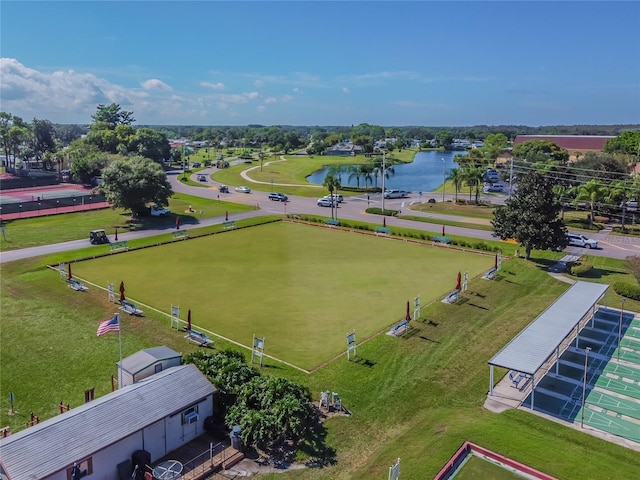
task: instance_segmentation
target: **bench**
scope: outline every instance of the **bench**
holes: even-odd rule
[[[377,226],[379,227],[375,227],[375,231],[376,235],[389,235],[391,231],[389,227],[383,227]]]
[[[236,226],[235,221],[226,221],[222,223],[224,230],[231,229],[235,228]]]
[[[485,273],[482,278],[485,279],[489,280],[493,280],[495,278],[496,272],[497,271],[495,267],[485,272]]]
[[[434,236],[433,239],[434,242],[437,243],[451,244],[451,240],[452,241],[450,237],[442,236]]]
[[[138,308],[133,304],[129,302],[125,301],[121,301],[121,305],[120,309],[129,314],[129,315],[133,315],[142,316],[143,312],[142,310]]]
[[[520,389],[520,384],[523,380],[527,380],[528,382],[528,377],[527,375],[523,373],[519,373],[515,376],[513,371],[509,371],[509,379],[510,379],[512,383],[512,387]]]
[[[69,278],[69,287],[77,291],[85,291],[89,289],[81,282],[75,279],[71,278],[70,280]]]
[[[393,327],[390,332],[391,335],[397,336],[405,334],[409,329],[409,320],[404,320],[398,324]]]
[[[446,296],[445,297],[442,301],[446,303],[453,303],[457,302],[459,295],[460,291],[459,289],[455,289]]]
[[[174,232],[173,231],[173,236],[174,240],[183,239],[184,239],[188,238],[188,234],[187,230],[178,230]]]
[[[333,219],[328,219],[324,222],[328,225],[331,226],[339,226],[340,224],[341,223],[337,220]]]
[[[124,251],[128,250],[128,242],[126,241],[120,241],[116,242],[113,242],[110,244],[111,252]]]
[[[206,335],[198,331],[192,329],[187,331],[187,335],[183,338],[189,339],[188,340],[198,344],[199,346],[203,346],[207,347],[215,343]]]

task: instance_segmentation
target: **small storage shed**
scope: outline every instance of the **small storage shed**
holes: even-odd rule
[[[181,354],[166,346],[161,346],[148,349],[142,350],[118,362],[118,368],[122,370],[121,387],[133,384],[152,375],[181,364]]]
[[[204,419],[212,414],[214,387],[193,363],[171,368],[132,385],[122,388],[21,431],[0,440],[0,477],[12,480],[69,480],[75,463],[86,475],[86,480],[113,480],[118,478],[118,465],[131,459],[134,452],[143,450],[149,453],[150,462],[154,462],[201,435],[204,430]]]

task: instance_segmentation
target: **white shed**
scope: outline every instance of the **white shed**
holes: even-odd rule
[[[86,480],[112,480],[118,478],[117,465],[131,459],[134,450],[147,450],[153,462],[189,442],[204,432],[204,419],[212,414],[214,387],[194,365],[189,364],[170,368],[137,383],[125,387],[0,440],[0,477],[12,480],[67,480],[71,478],[71,469],[76,462],[86,473]]]
[[[122,386],[130,385],[150,376],[165,370],[171,367],[181,365],[181,354],[170,348],[165,346],[161,346],[142,350],[122,360],[116,365],[122,370]]]

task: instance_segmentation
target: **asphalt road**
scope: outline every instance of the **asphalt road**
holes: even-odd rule
[[[312,197],[291,197],[287,203],[269,200],[267,192],[253,190],[249,193],[240,193],[231,188],[228,194],[221,194],[218,189],[219,184],[207,179],[208,188],[184,185],[178,181],[179,171],[168,172],[168,178],[174,191],[206,198],[226,200],[233,202],[260,206],[258,210],[234,214],[229,218],[235,220],[268,214],[299,214],[310,213],[331,216],[331,207],[318,207],[316,203],[318,197],[323,196],[323,189],[315,187],[319,194]],[[578,247],[569,247],[565,250],[569,254],[587,254],[616,258],[625,258],[631,255],[640,255],[640,239],[611,235],[606,231],[591,236],[599,242],[600,248],[591,250]],[[365,212],[368,206],[382,206],[382,194],[345,197],[337,210],[337,218],[382,223],[382,218]],[[88,247],[88,240],[82,239],[73,241],[10,251],[0,252],[0,263],[37,256]],[[384,199],[384,208],[398,210],[408,214],[410,204],[432,198],[441,199],[443,194],[425,192],[420,199],[416,193],[405,199]],[[437,223],[419,222],[390,217],[386,217],[386,224],[390,227],[396,226],[405,227],[441,234],[443,226]],[[445,226],[446,234],[462,236],[486,240],[496,240],[489,231],[450,226]],[[172,228],[166,228],[124,233],[119,233],[119,240],[130,240],[165,233]],[[226,219],[222,216],[202,220],[197,224],[186,224],[180,227],[185,230],[221,223]],[[452,220],[460,222],[460,217],[412,211],[411,215]],[[504,197],[486,197],[496,204],[496,200],[504,200]],[[208,175],[216,169],[211,169],[200,172]],[[453,195],[445,195],[446,199],[453,199]],[[247,186],[251,187],[251,183],[247,181]],[[195,174],[191,175],[195,182]]]

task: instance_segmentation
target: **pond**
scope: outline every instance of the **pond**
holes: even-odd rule
[[[413,192],[429,192],[438,188],[443,182],[443,178],[453,168],[459,166],[452,160],[456,154],[466,154],[466,152],[456,151],[449,152],[429,151],[417,152],[413,162],[393,165],[394,173],[385,180],[385,189],[398,189]],[[313,184],[322,184],[330,167],[326,167],[308,176],[307,180]],[[343,173],[341,177],[341,186],[358,186],[357,180],[353,174]],[[381,179],[378,175],[377,182],[374,178],[371,183],[367,182],[367,186],[381,186]],[[364,179],[360,177],[360,187],[364,187]]]

